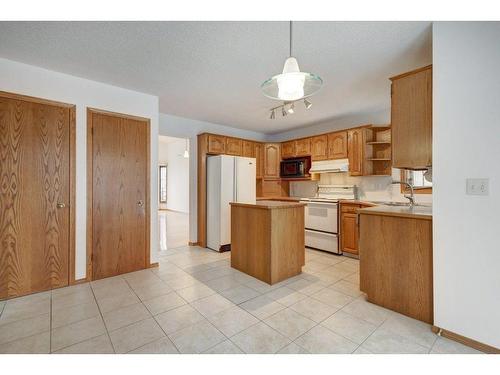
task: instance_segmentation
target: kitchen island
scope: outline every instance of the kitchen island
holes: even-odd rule
[[[432,208],[423,206],[410,207],[380,205],[373,207],[358,209],[360,234],[359,243],[360,271],[360,290],[367,294],[368,301],[430,324],[433,324],[433,291]]]
[[[236,269],[271,285],[286,279],[300,274],[305,261],[304,212],[305,203],[268,200],[261,200],[253,204],[231,202],[231,266]]]

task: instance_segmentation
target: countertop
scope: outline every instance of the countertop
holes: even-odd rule
[[[269,197],[257,197],[256,200],[259,201],[282,201],[299,202],[300,200],[300,198],[294,197],[285,197],[275,196],[271,196]]]
[[[421,219],[432,220],[432,207],[428,206],[415,206],[411,207],[399,206],[378,205],[373,207],[361,208],[356,211],[360,214],[364,214],[379,215],[400,217]]]
[[[307,204],[296,201],[288,201],[266,200],[256,200],[256,204],[252,204],[236,202],[230,202],[230,206],[235,206],[248,207],[266,209],[282,209],[298,207],[302,207]]]

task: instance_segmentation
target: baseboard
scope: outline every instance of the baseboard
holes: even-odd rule
[[[88,278],[86,277],[84,278],[70,281],[69,285],[76,285],[88,282]]]
[[[193,242],[189,241],[188,244],[190,246],[198,246],[199,244],[199,242]]]
[[[488,354],[500,354],[500,349],[494,347],[477,341],[455,333],[435,326],[430,327],[433,332],[439,335],[457,342]]]
[[[153,263],[151,263],[148,268],[152,268],[159,267],[159,263],[157,262]]]

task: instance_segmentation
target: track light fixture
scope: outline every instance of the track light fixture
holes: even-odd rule
[[[273,120],[276,119],[276,111],[282,110],[281,111],[282,117],[288,116],[286,115],[288,114],[294,114],[295,112],[295,102],[299,101],[303,101],[305,108],[307,109],[311,108],[312,104],[309,100],[305,99],[297,99],[299,100],[292,101],[286,101],[281,105],[270,109],[270,114],[269,119]]]

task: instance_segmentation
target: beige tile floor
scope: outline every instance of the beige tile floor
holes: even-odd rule
[[[0,353],[476,353],[474,350],[433,334],[428,325],[366,302],[357,285],[359,266],[356,260],[307,249],[305,270],[301,275],[272,286],[265,284],[230,267],[229,253],[219,254],[203,248],[183,246],[162,251],[159,267],[79,285],[0,302]]]
[[[364,295],[359,290],[359,264],[356,260],[312,250],[306,249],[306,264],[301,275],[272,286],[259,281],[230,267],[230,253],[217,253],[204,248],[187,246],[187,215],[164,210],[160,215],[160,232],[166,245],[160,252],[159,267],[65,288],[0,302],[0,353],[357,353],[479,353],[472,349],[433,334],[428,325],[366,302]]]

